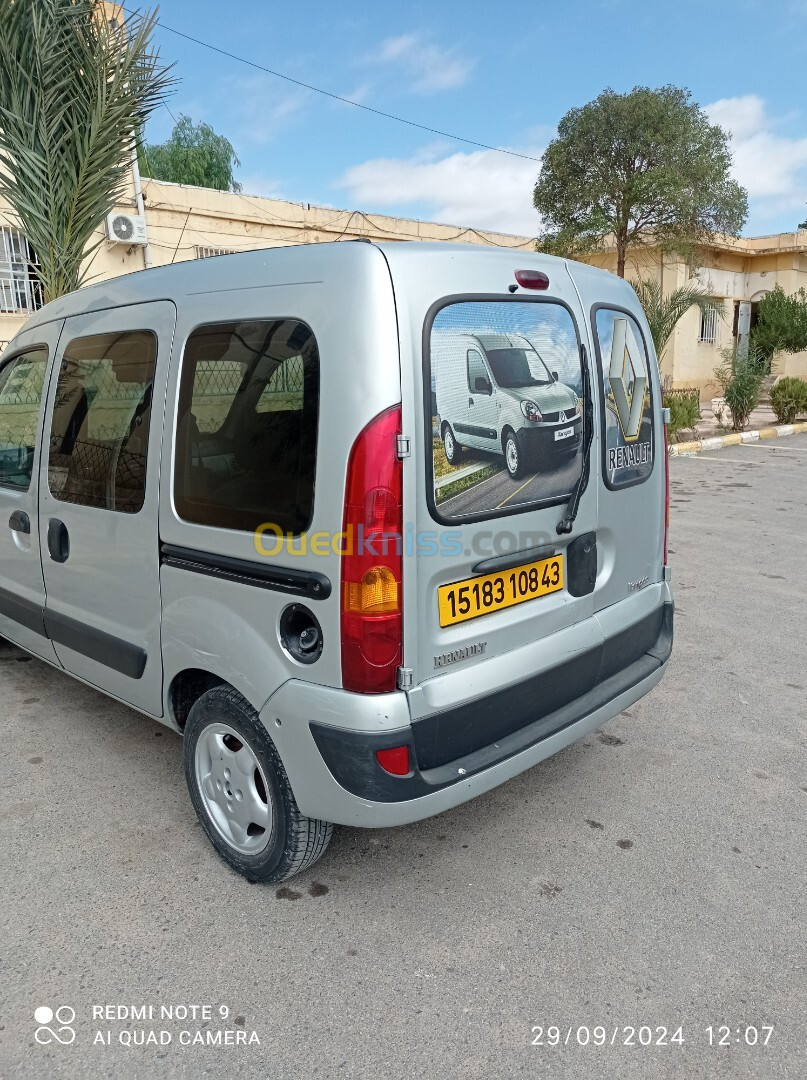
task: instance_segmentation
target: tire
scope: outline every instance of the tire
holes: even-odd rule
[[[461,456],[462,451],[462,447],[457,443],[452,430],[447,423],[444,429],[443,436],[444,450],[447,461],[451,465],[457,464]]]
[[[507,428],[503,441],[503,446],[506,468],[511,479],[515,480],[523,476],[525,469],[524,453],[518,439],[517,435]]]
[[[252,706],[235,689],[219,685],[201,695],[190,710],[183,739],[184,768],[189,793],[201,825],[219,855],[249,881],[265,883],[282,882],[308,868],[322,856],[330,842],[334,825],[301,815],[284,767],[276,748]]]

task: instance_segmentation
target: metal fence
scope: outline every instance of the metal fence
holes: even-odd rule
[[[194,383],[194,398],[208,396],[234,396],[241,388],[246,368],[240,362],[216,361],[200,361],[196,369]],[[302,393],[304,385],[304,362],[302,356],[295,356],[282,361],[268,381],[262,395],[274,394]]]
[[[241,389],[244,376],[244,366],[238,362],[202,361],[196,367],[193,398],[206,397],[234,397]],[[304,362],[302,356],[294,356],[282,362],[269,379],[261,396],[302,393],[304,385]],[[111,369],[98,365],[92,372],[92,388],[94,395],[106,400],[125,401],[142,397],[143,387],[139,384],[119,382]],[[30,367],[17,377],[14,373],[0,393],[0,406],[8,404],[38,404],[41,397],[41,385],[34,386]]]

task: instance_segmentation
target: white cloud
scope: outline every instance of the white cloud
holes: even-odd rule
[[[793,138],[777,133],[778,122],[768,114],[765,101],[756,94],[717,100],[704,108],[710,119],[732,134],[731,148],[733,153],[735,178],[748,190],[752,216],[764,219],[800,211],[807,199],[807,137]]]
[[[227,115],[238,125],[230,137],[237,149],[239,144],[265,145],[282,133],[307,105],[312,93],[302,88],[287,91],[278,87],[277,80],[263,74],[229,76],[224,83],[223,103]]]
[[[539,218],[532,204],[532,193],[540,167],[539,161],[526,160],[491,151],[458,152],[446,154],[444,148],[432,147],[408,159],[372,159],[348,169],[336,183],[337,187],[347,190],[353,203],[368,209],[409,212],[413,204],[425,204],[430,219],[465,227],[474,227],[535,236],[539,227]],[[540,151],[528,147],[523,152],[540,158]]]
[[[242,193],[246,196],[258,196],[273,199],[285,199],[282,183],[277,179],[258,173],[254,173],[243,176],[236,175],[236,179],[242,184]]]
[[[426,95],[461,86],[467,81],[473,66],[473,62],[461,56],[456,49],[445,49],[429,41],[421,34],[409,33],[385,39],[379,47],[376,53],[369,58],[371,62],[383,65],[397,65],[404,71],[409,81],[409,89],[413,92]]]

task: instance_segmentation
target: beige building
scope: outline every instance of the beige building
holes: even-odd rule
[[[377,240],[460,242],[510,248],[527,252],[535,250],[534,238],[348,210],[340,210],[143,179],[142,188],[147,244],[115,239],[105,226],[97,232],[100,243],[87,261],[87,284],[152,266],[238,251],[364,237]],[[807,232],[736,240],[724,239],[704,249],[696,274],[704,289],[724,299],[724,319],[703,319],[694,308],[681,320],[661,359],[662,375],[674,386],[698,386],[706,399],[716,387],[713,373],[720,360],[719,350],[754,322],[756,303],[778,283],[790,294],[807,285]],[[41,300],[30,264],[34,255],[5,205],[0,200],[0,347],[12,337]],[[647,248],[629,263],[628,277],[659,277],[666,292],[684,283],[690,275],[684,262]],[[133,168],[130,193],[117,212],[138,218],[138,178]],[[781,371],[807,377],[806,353],[782,358]],[[590,257],[591,262],[611,270],[616,260],[606,253]]]

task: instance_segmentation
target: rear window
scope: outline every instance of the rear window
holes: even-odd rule
[[[652,473],[654,436],[653,429],[652,391],[647,350],[642,332],[634,317],[625,311],[599,305],[593,312],[596,350],[603,390],[603,469],[605,482],[610,489],[617,489],[643,482]]]
[[[440,521],[469,521],[566,501],[580,476],[582,457],[582,382],[581,353],[576,325],[569,309],[556,301],[518,299],[510,300],[469,300],[450,303],[438,310],[428,330],[427,382],[430,406],[428,418],[432,449],[429,483],[433,512]]]
[[[319,398],[319,354],[312,330],[294,318],[209,325],[197,328],[188,339],[181,374],[174,488],[176,509],[182,519],[198,524],[251,532],[266,523],[297,535],[309,527],[313,513]]]

